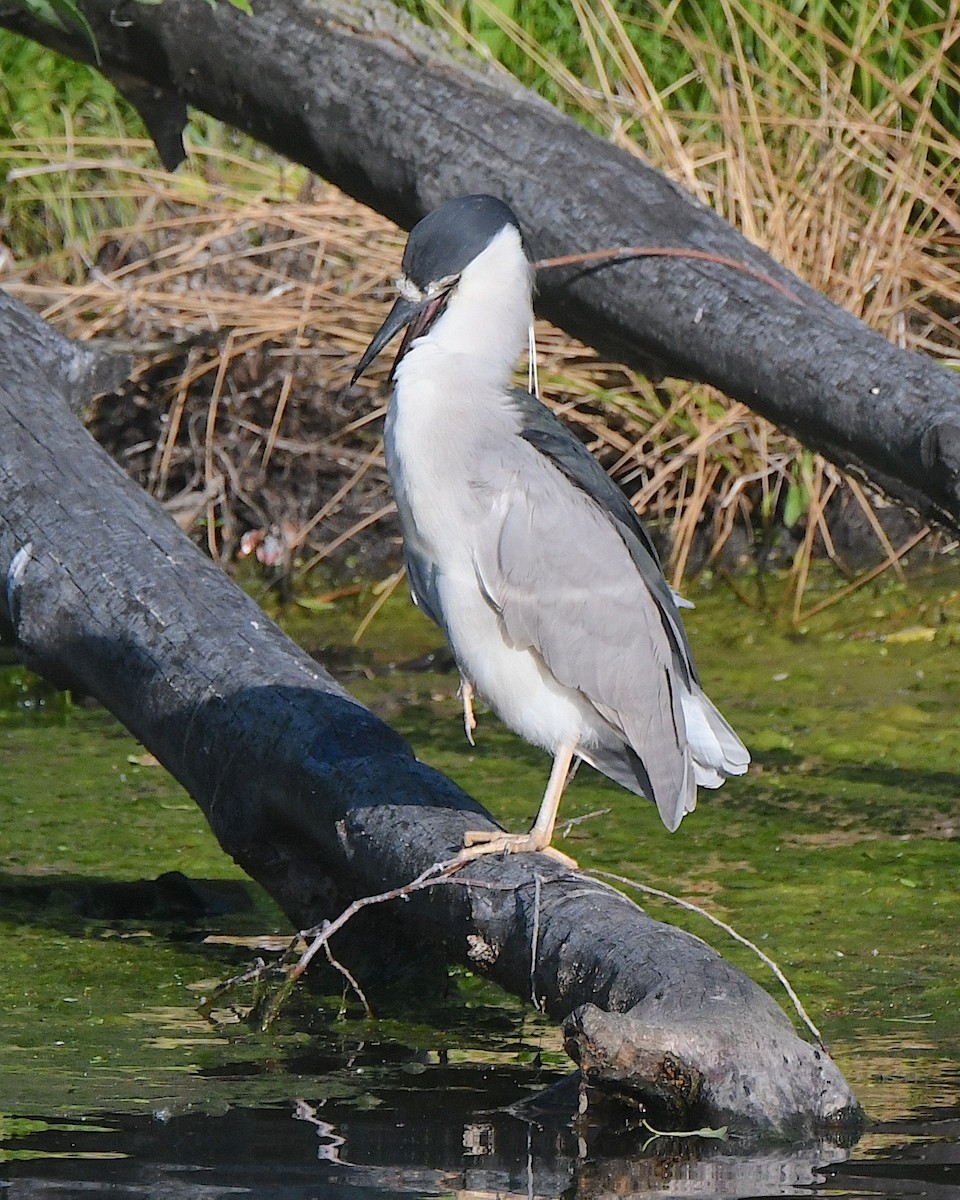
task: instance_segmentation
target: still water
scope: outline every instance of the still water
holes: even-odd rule
[[[207,1015],[198,1004],[217,983],[282,945],[291,932],[271,902],[221,853],[192,802],[106,713],[78,697],[69,702],[14,666],[0,670],[0,1183],[9,1197],[522,1195],[526,1196],[960,1196],[960,898],[957,885],[960,783],[956,754],[960,677],[960,598],[946,576],[908,586],[885,585],[825,613],[806,629],[785,631],[720,588],[700,594],[688,621],[705,684],[755,753],[751,775],[709,795],[671,838],[651,810],[584,769],[563,802],[570,848],[583,866],[615,871],[700,904],[759,944],[788,974],[873,1121],[858,1143],[762,1148],[714,1138],[671,1139],[593,1109],[574,1124],[563,1088],[570,1069],[555,1028],[465,971],[453,974],[447,996],[384,995],[371,1022],[331,978],[298,992],[267,1034],[243,1023],[244,995],[232,993]],[[510,825],[521,829],[536,807],[548,764],[486,717],[475,750],[463,745],[454,674],[445,665],[433,630],[399,598],[354,648],[350,640],[370,597],[313,605],[293,632],[413,742],[420,756],[452,775]],[[657,903],[654,913],[704,937],[787,1004],[757,959],[692,914]]]

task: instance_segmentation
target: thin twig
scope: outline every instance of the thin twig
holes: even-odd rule
[[[203,1006],[207,1011],[218,997],[244,983],[256,982],[271,977],[283,980],[280,992],[269,1005],[263,1023],[265,1027],[276,1015],[284,999],[294,987],[318,953],[323,949],[329,964],[345,978],[371,1019],[373,1011],[359,982],[330,950],[330,938],[344,927],[361,909],[395,900],[406,899],[414,893],[446,883],[460,883],[464,886],[501,890],[515,890],[515,884],[499,883],[471,878],[453,880],[456,872],[474,860],[474,856],[463,851],[455,857],[434,863],[409,882],[374,895],[364,896],[348,905],[335,920],[326,920],[310,929],[303,930],[293,938],[282,958],[287,959],[301,940],[307,942],[307,947],[292,967],[268,964],[260,957],[244,971],[219,983]]]
[[[361,986],[349,969],[336,958],[333,954],[328,941],[324,941],[324,948],[327,960],[344,978],[352,988],[364,1007],[366,1017],[372,1019],[374,1015],[371,1007]]]
[[[594,264],[601,266],[646,257],[669,257],[699,260],[713,263],[749,276],[773,288],[798,304],[805,303],[799,295],[769,275],[735,259],[696,249],[679,247],[636,247],[617,247],[538,260],[532,264],[534,270],[539,271],[569,266]]]
[[[204,446],[204,479],[208,489],[214,478],[214,439],[217,415],[226,377],[227,369],[234,352],[234,333],[230,332],[227,336],[218,364],[215,382],[207,413],[206,430]],[[220,491],[206,503],[206,530],[208,551],[215,562],[221,561],[217,538],[216,507],[224,499]]]
[[[295,980],[300,978],[315,955],[326,946],[330,938],[341,929],[362,909],[397,899],[405,899],[416,892],[452,882],[486,888],[507,890],[514,885],[503,885],[474,879],[454,880],[453,876],[463,867],[474,860],[474,856],[463,852],[453,858],[433,863],[412,881],[380,893],[359,898],[348,905],[334,921],[325,921],[319,926],[300,932],[299,936],[309,943],[306,949],[290,973],[291,978]]]
[[[666,900],[703,917],[721,929],[734,939],[755,953],[771,970],[781,984],[794,1005],[801,1019],[812,1033],[821,1049],[826,1049],[822,1035],[807,1013],[795,991],[778,965],[755,944],[717,917],[701,907],[667,892],[614,873],[596,869],[588,869],[587,873],[596,877],[613,880],[647,894]]]
[[[344,498],[360,481],[378,459],[378,454],[382,458],[379,449],[365,456],[356,470],[303,526],[296,533],[293,544],[294,549],[300,547],[306,540],[310,532],[321,522],[332,513]]]
[[[462,852],[453,858],[432,864],[411,881],[380,893],[359,898],[348,905],[334,921],[325,921],[319,926],[300,932],[298,936],[309,943],[296,963],[285,975],[289,983],[296,983],[319,951],[323,949],[328,960],[347,980],[363,1004],[368,1017],[373,1015],[360,985],[346,967],[334,958],[329,947],[330,938],[346,925],[361,909],[399,899],[405,899],[416,892],[449,883],[456,883],[496,890],[511,890],[516,886],[472,879],[453,879],[456,873],[475,858],[470,853]],[[535,904],[531,976],[532,983],[539,938],[539,901],[542,878],[538,873],[535,877]],[[533,991],[533,1002],[538,1011],[543,1011]]]
[[[381,609],[390,599],[406,575],[405,567],[401,567],[397,571],[380,582],[375,589],[376,598],[358,625],[351,638],[351,645],[358,645],[367,629]]]
[[[543,1011],[536,993],[536,973],[539,942],[540,920],[540,910],[542,879],[539,873],[534,874],[534,903],[533,926],[531,937],[531,952],[530,975],[531,997],[534,1008],[538,1011]]]
[[[564,821],[560,835],[563,838],[567,838],[574,827],[597,817],[606,815],[610,813],[610,808],[602,808],[569,818]]]
[[[444,864],[434,863],[410,882],[374,895],[362,897],[352,902],[332,921],[323,921],[323,925],[299,932],[300,936],[309,943],[291,972],[291,976],[295,981],[301,977],[317,953],[326,945],[330,938],[364,908],[408,896],[419,890],[436,885],[443,877],[444,868],[457,869],[451,865],[455,860]]]
[[[926,526],[907,540],[900,548],[871,570],[854,580],[839,591],[821,601],[801,615],[800,621],[804,622],[840,601],[867,584],[905,556],[908,552],[925,539],[932,531],[931,526]]]

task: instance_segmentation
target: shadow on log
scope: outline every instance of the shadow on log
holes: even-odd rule
[[[417,759],[402,738],[357,703],[188,541],[161,509],[112,462],[71,414],[106,369],[0,292],[0,630],[29,667],[54,680],[73,683],[100,700],[158,757],[200,805],[223,848],[270,892],[299,929],[333,917],[353,899],[407,883],[431,864],[455,855],[467,829],[495,825],[478,803]],[[618,892],[541,855],[473,862],[448,882],[409,898],[398,920],[414,957],[428,944],[541,1006],[564,1026],[569,1049],[589,1081],[641,1100],[678,1123],[725,1124],[756,1134],[800,1135],[859,1118],[857,1102],[828,1054],[798,1038],[789,1021],[767,994],[697,939],[651,919]]]

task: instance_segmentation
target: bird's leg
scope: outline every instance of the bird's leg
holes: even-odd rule
[[[528,836],[548,847],[551,842],[562,796],[567,783],[572,774],[571,770],[574,759],[575,745],[565,744],[558,748],[538,814]]]
[[[474,732],[477,727],[477,721],[474,713],[473,702],[475,691],[473,683],[461,674],[461,682],[459,693],[463,708],[463,719],[466,738],[471,747],[475,746]]]
[[[527,834],[511,834],[500,831],[469,831],[464,836],[464,848],[459,857],[466,860],[492,853],[512,853],[543,852],[573,868],[578,867],[575,860],[550,845],[564,788],[570,775],[576,747],[572,744],[563,744],[556,752],[549,780],[534,824]]]

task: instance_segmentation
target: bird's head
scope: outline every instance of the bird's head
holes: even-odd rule
[[[469,351],[471,342],[490,347],[482,329],[484,310],[502,310],[505,292],[517,292],[524,310],[520,318],[521,346],[528,319],[533,276],[523,249],[520,226],[512,210],[502,201],[490,195],[471,195],[450,200],[428,214],[411,230],[402,260],[402,270],[397,282],[398,298],[359,361],[351,379],[355,382],[396,334],[406,329],[390,376],[414,342],[426,335],[445,312],[459,306],[464,322],[453,342],[456,350]],[[510,343],[502,346],[511,367],[518,353]]]

